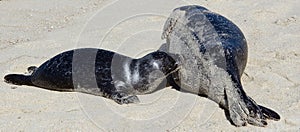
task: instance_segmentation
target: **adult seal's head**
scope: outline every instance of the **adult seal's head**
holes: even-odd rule
[[[165,24],[162,38],[166,40],[166,52],[179,55],[179,61],[181,64],[181,68],[178,72],[178,75],[174,76],[175,84],[182,89],[197,94],[204,95],[218,103],[228,111],[232,123],[237,126],[242,126],[247,124],[247,123],[259,126],[266,126],[266,119],[270,119],[279,120],[279,115],[275,112],[269,109],[259,105],[244,92],[241,82],[241,77],[245,68],[247,60],[247,45],[245,37],[239,28],[232,22],[226,18],[203,7],[195,5],[190,5],[177,8],[172,12]]]

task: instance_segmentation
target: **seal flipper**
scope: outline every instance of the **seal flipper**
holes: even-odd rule
[[[31,74],[36,71],[37,67],[35,66],[31,66],[27,68],[28,73]]]
[[[118,103],[119,104],[125,104],[134,103],[138,103],[140,102],[137,96],[135,95],[128,95],[124,93],[123,93],[116,92],[112,94],[111,99]]]
[[[270,109],[260,105],[257,105],[260,107],[264,117],[267,119],[275,120],[276,121],[280,120],[280,115],[274,111]]]
[[[120,81],[117,81],[117,84],[114,85],[118,85],[114,88],[116,88],[116,90],[110,94],[110,98],[116,102],[116,103],[121,104],[140,103],[138,102],[140,102],[138,97],[135,95],[129,94],[132,93],[132,87],[128,86],[126,86],[124,82]],[[110,93],[108,92],[106,91],[106,93]]]
[[[4,81],[7,83],[9,83],[17,85],[25,85],[34,86],[34,85],[31,80],[31,75],[15,74],[9,74],[4,77]]]
[[[226,99],[230,116],[230,118],[235,125],[238,126],[243,126],[247,124],[247,123],[253,125],[263,127],[267,125],[266,118],[262,112],[262,108],[258,106],[258,105],[253,99],[246,95],[240,80],[241,76],[239,73],[242,73],[243,69],[242,67],[237,67],[241,65],[237,65],[237,60],[235,60],[235,56],[237,55],[236,49],[235,51],[233,46],[227,45],[225,48],[226,65],[227,69],[227,73],[230,75],[233,86],[225,88]]]

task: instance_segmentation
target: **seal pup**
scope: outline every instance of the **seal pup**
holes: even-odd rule
[[[267,124],[266,119],[280,120],[280,116],[274,111],[259,105],[245,93],[242,86],[241,77],[245,68],[247,60],[247,45],[246,40],[241,30],[232,22],[226,18],[203,7],[195,5],[190,5],[188,6],[184,6],[174,9],[164,26],[164,31],[162,35],[162,39],[166,39],[166,43],[165,47],[161,48],[172,54],[176,54],[180,57],[177,59],[181,66],[177,74],[172,74],[173,81],[175,86],[181,88],[181,90],[205,96],[218,103],[223,108],[233,124],[237,126],[245,126],[247,123],[258,126],[266,126]]]
[[[167,53],[158,51],[150,53],[141,58],[135,59],[126,56],[102,49],[85,48],[83,49],[77,49],[64,52],[53,57],[38,67],[32,66],[28,68],[29,75],[17,74],[9,74],[4,77],[5,82],[20,85],[25,85],[34,86],[46,89],[60,91],[74,91],[97,95],[109,98],[120,104],[136,103],[140,101],[136,95],[150,93],[164,87],[166,83],[166,77],[175,70],[177,66],[175,61]]]

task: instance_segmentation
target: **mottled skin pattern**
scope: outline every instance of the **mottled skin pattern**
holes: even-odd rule
[[[244,92],[241,82],[241,77],[245,68],[247,60],[247,44],[244,36],[240,29],[234,24],[231,21],[220,15],[212,12],[201,6],[192,5],[177,8],[173,11],[165,24],[162,38],[167,39],[166,48],[166,52],[170,52],[172,54],[178,54],[179,56],[176,60],[181,63],[181,68],[178,72],[178,74],[172,74],[176,87],[182,88],[181,90],[205,96],[218,103],[225,111],[233,124],[237,126],[245,126],[247,123],[258,126],[266,126],[267,124],[266,119],[280,120],[280,116],[275,112],[269,109],[259,105]]]
[[[28,85],[35,86],[51,90],[64,91],[75,91],[98,95],[113,99],[115,101],[120,104],[124,104],[139,102],[137,95],[140,94],[147,94],[164,87],[166,83],[165,78],[169,74],[176,69],[176,62],[167,54],[163,52],[152,52],[139,59],[135,59],[106,50],[89,48],[87,49],[78,49],[64,52],[50,59],[38,67],[31,66],[27,70],[32,73],[30,75],[14,74],[6,75],[4,78],[6,82],[18,85]]]

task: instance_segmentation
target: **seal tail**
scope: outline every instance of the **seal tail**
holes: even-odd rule
[[[4,81],[7,83],[9,83],[17,85],[25,85],[34,86],[34,85],[31,80],[31,75],[14,74],[13,74],[9,74],[4,77]]]

